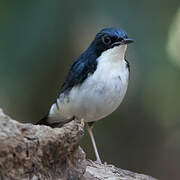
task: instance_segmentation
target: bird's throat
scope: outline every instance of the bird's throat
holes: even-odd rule
[[[118,45],[120,46],[116,46],[103,52],[101,55],[101,58],[99,58],[107,61],[111,61],[124,60],[125,56],[126,48],[127,50],[127,45]]]

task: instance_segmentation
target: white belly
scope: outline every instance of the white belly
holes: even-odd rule
[[[104,81],[96,81],[92,79],[94,78],[89,78],[86,83],[82,86],[78,88],[73,89],[72,94],[71,92],[70,99],[75,103],[72,103],[70,108],[71,110],[71,114],[73,114],[83,119],[88,122],[98,120],[112,113],[119,106],[123,99],[127,89],[128,82],[129,81],[120,75],[117,76],[109,78]]]

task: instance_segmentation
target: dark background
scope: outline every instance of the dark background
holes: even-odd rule
[[[124,100],[119,109],[111,115],[104,119],[96,123],[94,130],[101,157],[105,161],[116,165],[119,167],[151,175],[160,179],[167,180],[180,180],[180,174],[180,75],[180,4],[179,0],[147,0],[132,1],[128,0],[121,1],[119,0],[107,0],[99,1],[95,0],[87,1],[33,0],[29,1],[19,0],[14,1],[6,0],[0,0],[0,106],[13,118],[23,122],[35,122],[41,118],[47,113],[57,94],[59,88],[62,83],[71,64],[87,47],[98,31],[105,27],[116,27],[125,29],[130,37],[137,42],[128,47],[127,56],[131,66],[131,76],[128,91]],[[87,134],[82,141],[82,147],[87,153],[88,158],[94,158],[93,149]]]

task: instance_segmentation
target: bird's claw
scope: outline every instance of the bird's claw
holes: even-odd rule
[[[81,124],[83,128],[85,125],[84,119],[81,119]]]

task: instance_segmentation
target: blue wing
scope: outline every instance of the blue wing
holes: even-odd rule
[[[67,91],[71,90],[74,86],[79,85],[89,76],[87,75],[94,73],[95,69],[96,71],[97,63],[96,58],[97,58],[96,54],[87,52],[85,52],[74,62],[70,69],[66,79],[62,86],[60,90],[60,93],[69,92]]]

